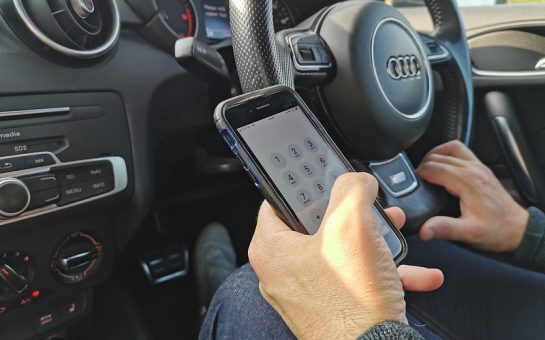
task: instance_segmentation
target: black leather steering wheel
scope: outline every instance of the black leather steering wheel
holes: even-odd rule
[[[429,128],[439,129],[440,141],[457,139],[466,144],[470,143],[473,120],[473,90],[469,52],[464,27],[455,0],[425,0],[434,24],[434,31],[428,35],[417,33],[403,15],[396,9],[378,1],[360,0],[342,2],[321,10],[296,28],[274,33],[272,16],[272,0],[230,0],[230,15],[236,64],[243,92],[247,92],[279,84],[305,89],[311,88],[315,93],[326,124],[362,168],[367,168],[375,174],[381,184],[381,194],[386,206],[397,205],[405,210],[407,217],[406,232],[415,232],[425,220],[442,209],[447,197],[444,191],[419,180],[404,151],[420,139]],[[440,79],[443,106],[434,110],[436,79]],[[433,113],[441,115],[441,125],[429,125]]]

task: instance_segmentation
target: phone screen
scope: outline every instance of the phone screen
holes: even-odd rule
[[[342,174],[350,171],[334,150],[313,124],[298,104],[290,108],[271,113],[265,117],[236,128],[238,133],[282,196],[309,234],[315,234],[320,226],[328,205],[331,190],[336,179]],[[384,237],[395,258],[402,252],[402,244],[380,212],[375,207],[375,216],[380,234]]]

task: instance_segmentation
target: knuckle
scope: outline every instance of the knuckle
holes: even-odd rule
[[[374,187],[378,187],[378,183],[374,176],[366,173],[345,173],[338,177],[336,184],[345,187],[350,191],[356,190],[357,191],[361,191],[369,186]]]
[[[419,165],[417,172],[418,171],[421,174],[428,173],[430,171],[431,165],[430,161],[426,161]]]
[[[465,149],[467,147],[461,141],[457,140],[453,140],[448,142],[449,147],[456,151],[461,151]]]
[[[441,155],[434,153],[432,154],[430,154],[427,159],[427,162],[433,162],[440,161],[441,159]]]
[[[473,185],[479,187],[486,186],[490,181],[489,179],[490,177],[488,173],[484,168],[480,167],[476,167],[469,170],[468,170],[470,182]]]

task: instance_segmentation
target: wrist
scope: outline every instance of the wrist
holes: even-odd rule
[[[324,320],[319,324],[307,324],[307,327],[300,333],[296,335],[298,339],[306,340],[315,339],[356,339],[364,333],[383,323],[392,323],[408,325],[408,321],[405,314],[405,309],[397,311],[398,307],[393,310],[387,311],[382,308],[378,308],[373,311],[367,311],[362,313],[363,308],[356,311],[354,310],[350,311],[346,310],[334,312],[335,317],[328,321]],[[343,315],[342,319],[339,315]]]
[[[506,246],[506,250],[510,252],[515,252],[519,247],[522,242],[528,223],[530,215],[528,211],[517,204],[516,212],[512,214],[508,222],[510,225],[508,226],[511,231],[510,235],[507,239],[508,243]]]

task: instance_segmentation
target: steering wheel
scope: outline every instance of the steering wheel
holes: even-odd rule
[[[318,12],[296,28],[275,33],[273,27],[272,0],[230,0],[230,13],[236,64],[243,91],[247,92],[278,84],[313,91],[323,122],[355,159],[377,177],[381,185],[381,196],[386,206],[397,205],[407,214],[406,232],[415,232],[426,219],[440,212],[446,202],[447,195],[443,190],[419,180],[405,151],[426,133],[433,132],[440,135],[441,142],[456,139],[466,144],[470,142],[473,120],[473,92],[470,57],[464,28],[455,0],[425,0],[435,28],[430,35],[418,34],[403,15],[396,9],[378,1],[362,0],[341,2]],[[440,84],[443,106],[434,108],[436,83]],[[434,114],[434,125],[429,124]]]

